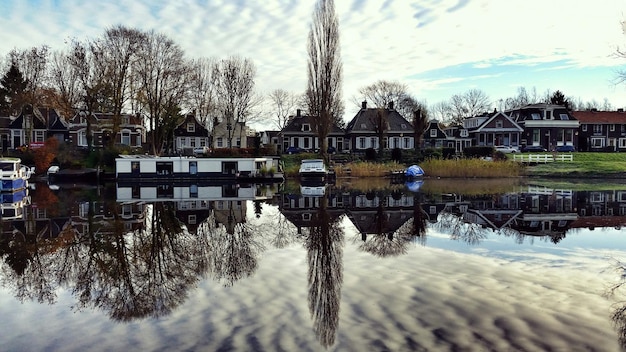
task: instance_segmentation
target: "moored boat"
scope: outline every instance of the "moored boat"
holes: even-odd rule
[[[299,175],[301,179],[312,179],[310,178],[319,179],[323,179],[327,176],[328,172],[323,159],[303,159],[300,166],[299,171]]]
[[[228,158],[204,158],[180,156],[172,157],[166,157],[142,155],[121,155],[116,161],[116,181],[153,182],[161,183],[166,182],[207,180],[220,181],[235,181],[240,180],[260,182],[268,182],[283,181],[283,176],[278,157],[250,157]]]
[[[27,167],[21,164],[21,159],[17,158],[0,158],[0,192],[14,192],[26,188],[28,184],[28,181],[34,172],[34,168]]]

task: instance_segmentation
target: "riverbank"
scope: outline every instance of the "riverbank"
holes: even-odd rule
[[[525,175],[530,177],[551,178],[567,178],[574,179],[578,178],[589,179],[626,179],[626,154],[622,153],[601,153],[579,152],[573,154],[573,161],[564,161],[541,164],[529,165],[525,167]]]

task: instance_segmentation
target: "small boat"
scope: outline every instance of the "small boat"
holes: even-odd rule
[[[74,182],[94,183],[98,182],[101,172],[99,169],[93,168],[69,169],[61,169],[56,165],[50,167],[47,172],[48,181],[52,183],[69,182],[76,183]]]
[[[0,192],[13,192],[25,189],[28,185],[28,181],[34,172],[34,169],[27,166],[21,165],[21,159],[17,158],[0,158]]]
[[[299,170],[299,174],[300,178],[313,178],[322,179],[327,176],[328,172],[324,163],[323,159],[303,159],[301,163]]]
[[[420,166],[416,165],[411,165],[406,169],[404,174],[407,179],[413,179],[423,177],[425,174],[423,170]]]

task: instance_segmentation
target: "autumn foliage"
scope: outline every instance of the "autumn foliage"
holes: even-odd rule
[[[43,146],[39,148],[33,149],[34,163],[36,172],[39,173],[45,172],[50,166],[52,162],[56,156],[58,149],[58,142],[56,138],[50,137],[45,141]]]

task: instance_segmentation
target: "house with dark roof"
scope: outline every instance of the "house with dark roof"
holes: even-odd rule
[[[449,148],[454,147],[454,143],[456,143],[453,138],[449,137],[443,130],[440,126],[437,120],[431,120],[425,130],[422,140],[422,149],[429,148]]]
[[[261,147],[270,148],[275,148],[274,150],[278,152],[282,152],[282,145],[280,142],[280,131],[273,131],[270,130],[266,131],[259,132],[260,144]]]
[[[551,104],[530,104],[526,106],[505,112],[524,130],[521,136],[520,143],[523,146],[540,146],[553,151],[556,147],[570,145],[577,149],[578,138],[576,138],[579,127],[579,122],[564,106]]]
[[[463,153],[464,149],[473,145],[473,140],[469,133],[467,129],[460,125],[453,125],[447,127],[443,130],[447,136],[447,140],[443,143],[449,148],[454,148],[457,153]]]
[[[282,151],[286,150],[290,147],[298,147],[307,150],[318,150],[321,144],[314,129],[314,122],[312,117],[307,115],[302,115],[300,109],[298,109],[295,116],[290,116],[286,126],[279,133],[278,138],[282,145]],[[328,147],[332,147],[339,151],[346,149],[346,145],[344,141],[345,133],[343,129],[334,123],[327,137]]]
[[[8,142],[10,148],[16,148],[26,145],[30,147],[38,147],[42,146],[47,138],[52,137],[56,138],[61,143],[65,143],[69,137],[68,126],[55,109],[40,107],[35,108],[31,105],[25,105],[18,116],[10,122],[8,126],[9,138]]]
[[[515,147],[521,147],[520,138],[524,130],[521,126],[516,123],[508,114],[501,112],[495,111],[491,113],[485,113],[479,116],[467,118],[463,122],[463,128],[467,130],[467,133],[472,140],[472,145],[477,146],[496,146],[503,145]]]
[[[622,152],[626,151],[626,114],[622,108],[616,111],[599,111],[595,110],[587,111],[575,111],[571,114],[579,121],[580,125],[578,137],[578,151],[618,151]]]
[[[248,126],[243,122],[230,123],[220,122],[215,124],[212,132],[211,147],[216,149],[225,148],[246,148],[250,147],[249,142],[249,137],[254,136]]]
[[[394,109],[394,105],[391,101],[387,108],[367,108],[367,102],[364,101],[361,108],[354,117],[348,124],[346,128],[347,143],[348,149],[354,152],[364,152],[367,148],[379,149],[381,141],[383,149],[392,149],[396,148],[405,149],[414,149],[414,132],[412,124],[401,115],[398,111]],[[379,140],[382,134],[382,141]]]
[[[103,113],[97,112],[87,113],[81,110],[68,120],[69,130],[69,139],[72,146],[82,148],[88,147],[90,137],[92,147],[101,148],[109,144],[113,141],[115,145],[122,145],[141,148],[146,139],[146,129],[143,124],[142,117],[140,114],[122,114],[119,118],[119,131],[113,136],[113,132],[115,125],[115,116],[111,113]]]
[[[177,152],[181,152],[186,149],[191,149],[206,148],[210,145],[208,129],[196,118],[195,114],[187,114],[181,123],[176,126],[173,133],[174,137],[175,148]]]

